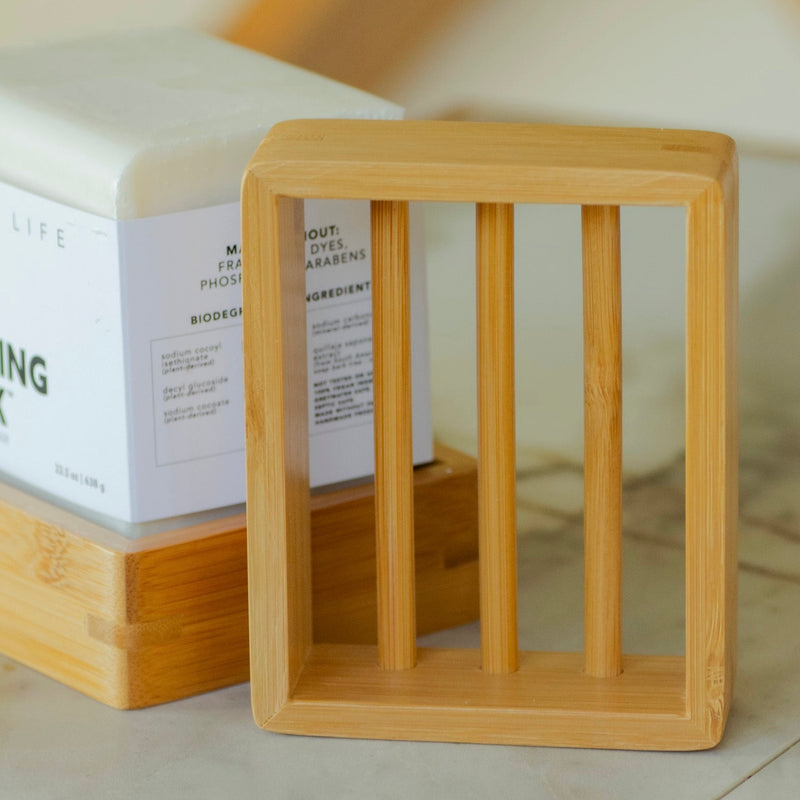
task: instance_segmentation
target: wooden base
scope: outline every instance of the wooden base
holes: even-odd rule
[[[116,708],[140,708],[249,680],[245,514],[132,541],[20,491],[0,484],[0,652]],[[476,469],[474,459],[439,446],[435,463],[415,470],[417,599],[420,634],[468,622],[478,616]],[[371,643],[376,639],[376,599],[374,499],[372,485],[362,485],[312,497],[314,623],[315,641]]]
[[[574,747],[679,750],[706,749],[719,741],[687,713],[684,658],[667,656],[624,656],[621,674],[611,681],[586,675],[583,653],[527,652],[519,653],[519,669],[511,675],[492,675],[482,669],[479,651],[466,649],[420,649],[414,669],[393,671],[380,668],[376,646],[340,645],[314,645],[289,700],[270,720],[258,720],[266,729],[277,732],[368,738],[535,745],[565,744]]]

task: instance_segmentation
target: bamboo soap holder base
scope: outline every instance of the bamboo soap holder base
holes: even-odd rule
[[[271,731],[315,735],[637,749],[691,750],[713,747],[722,736],[732,697],[736,636],[737,410],[736,376],[738,184],[735,147],[728,137],[702,132],[429,122],[323,121],[284,122],[272,129],[249,164],[243,187],[244,303],[252,704],[257,724]],[[585,575],[584,653],[520,652],[517,641],[514,402],[513,204],[556,203],[582,206],[584,301],[585,435]],[[476,204],[480,588],[481,646],[475,650],[417,649],[409,375],[409,299],[407,218],[409,201],[456,201]],[[377,544],[377,645],[321,643],[312,633],[315,604],[311,580],[302,204],[303,198],[371,199]],[[685,656],[623,655],[621,645],[621,318],[619,206],[640,205],[684,206],[687,220],[686,309],[686,617]]]
[[[238,514],[133,540],[0,482],[0,652],[113,707],[125,709],[149,706],[249,680],[245,514]],[[473,621],[478,616],[476,465],[473,458],[437,445],[435,462],[415,469],[417,587],[421,629],[430,632]],[[322,641],[374,642],[376,618],[374,504],[372,485],[367,484],[316,495],[312,500],[314,625]]]

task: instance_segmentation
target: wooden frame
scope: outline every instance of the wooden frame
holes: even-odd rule
[[[275,126],[249,164],[243,187],[246,412],[248,459],[248,512],[252,702],[256,722],[269,730],[319,735],[644,749],[703,749],[721,739],[732,697],[736,640],[737,412],[736,334],[737,322],[738,179],[735,145],[725,136],[700,132],[432,122],[298,121]],[[586,440],[586,614],[585,653],[519,653],[516,638],[516,558],[514,541],[513,203],[563,203],[583,205]],[[477,206],[481,650],[416,650],[413,603],[413,546],[408,375],[408,288],[406,210],[408,201],[466,201]],[[378,583],[378,646],[315,644],[311,621],[302,222],[302,198],[371,199],[372,203]],[[620,648],[620,369],[619,208],[624,205],[682,205],[687,209],[686,653],[675,657],[623,655]]]

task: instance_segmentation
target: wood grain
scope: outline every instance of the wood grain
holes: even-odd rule
[[[615,677],[622,670],[622,367],[621,304],[620,215],[617,206],[584,206],[582,210],[584,329],[584,525],[585,597],[584,629],[586,673],[598,677]]]
[[[141,708],[246,681],[249,677],[246,527],[244,513],[132,540],[25,492],[0,483],[0,652],[115,708]],[[435,461],[414,471],[418,629],[421,635],[475,620],[478,615],[476,460],[437,444]],[[316,641],[376,644],[374,489],[371,482],[315,495],[311,500],[313,623]]]
[[[272,129],[248,166],[248,180],[272,197],[380,200],[395,211],[410,200],[472,202],[478,206],[481,403],[481,503],[498,508],[481,512],[483,587],[491,596],[481,603],[482,628],[490,642],[481,652],[419,651],[414,669],[382,671],[376,649],[313,645],[298,673],[286,650],[266,647],[276,630],[292,630],[292,619],[257,621],[250,632],[258,647],[279,660],[261,659],[253,684],[285,683],[288,668],[295,683],[282,704],[272,704],[264,716],[261,687],[253,690],[255,714],[263,728],[298,733],[644,749],[701,749],[719,743],[730,707],[735,666],[737,441],[736,368],[738,181],[735,145],[728,137],[705,132],[437,122],[314,121],[283,122]],[[519,654],[518,670],[513,671],[511,566],[513,559],[508,507],[514,484],[509,458],[513,376],[510,206],[515,203],[566,203],[596,208],[585,212],[588,445],[587,526],[587,654]],[[619,538],[619,256],[618,205],[683,205],[687,210],[687,458],[686,658],[621,655],[619,644],[618,554]],[[257,227],[244,236],[247,267],[281,275],[276,249],[260,246]],[[272,412],[290,437],[305,437],[304,423],[285,401],[286,389],[271,394]],[[251,569],[252,601],[264,604],[279,570],[298,570],[292,563]],[[259,500],[265,514],[254,519],[248,534],[257,543],[285,522]],[[267,360],[276,366],[280,339],[277,335],[251,339],[274,351]],[[280,477],[288,467],[275,449],[270,474]],[[287,595],[270,607],[283,615],[292,601]],[[282,302],[297,302],[284,284],[277,293]],[[253,313],[245,316],[245,326],[266,323]],[[284,528],[281,534],[288,542],[294,534]],[[260,358],[250,368],[263,369]]]
[[[444,649],[419,649],[417,668],[399,673],[387,673],[377,668],[375,647],[316,645],[290,701],[272,721],[269,729],[282,732],[367,738],[547,745],[557,743],[580,747],[679,750],[700,749],[709,746],[702,725],[688,720],[685,713],[685,678],[683,657],[625,657],[623,675],[612,681],[585,676],[582,654],[521,652],[519,669],[512,675],[490,675],[481,670],[479,651]]]
[[[268,133],[247,168],[255,176],[268,182],[275,194],[290,196],[364,199],[479,202],[496,203],[562,203],[580,205],[686,205],[723,177],[735,155],[735,145],[729,137],[707,132],[440,121],[302,120],[277,123]]]
[[[247,503],[248,529],[266,518],[273,520],[265,535],[248,544],[248,574],[267,568],[266,594],[250,595],[250,637],[266,628],[270,633],[263,648],[251,648],[251,673],[260,674],[267,664],[281,664],[272,680],[253,689],[264,693],[257,704],[270,712],[286,703],[312,642],[308,428],[303,204],[299,200],[274,196],[264,185],[246,176],[243,186],[242,232],[250,253],[277,266],[275,270],[250,269],[244,280],[249,289],[243,293],[243,315],[254,323],[243,327],[247,456]],[[297,410],[290,416],[285,409]]]
[[[371,208],[372,289],[373,303],[373,381],[374,415],[378,636],[380,663],[384,669],[401,670],[413,667],[416,660],[416,638],[413,485],[409,240],[408,203],[372,201]]]
[[[738,463],[738,373],[736,367],[738,320],[738,194],[731,188],[736,179],[735,166],[689,205],[687,212],[687,310],[686,465],[686,602],[687,704],[691,715],[705,719],[708,727],[717,737],[721,736],[730,708],[735,674],[737,586]]]
[[[516,449],[514,378],[514,207],[508,204],[478,204],[476,208],[478,401],[479,451],[479,531],[482,669],[490,673],[511,673],[518,668],[516,508]]]

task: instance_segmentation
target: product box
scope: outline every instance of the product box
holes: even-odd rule
[[[67,503],[124,521],[136,523],[241,503],[245,498],[239,189],[245,164],[268,129],[279,120],[303,117],[399,118],[398,107],[340,84],[194,32],[170,30],[119,35],[0,53],[0,472]],[[305,205],[311,485],[324,486],[366,476],[373,472],[369,204],[316,200]],[[416,463],[432,460],[424,264],[418,235],[412,243],[414,443]]]

